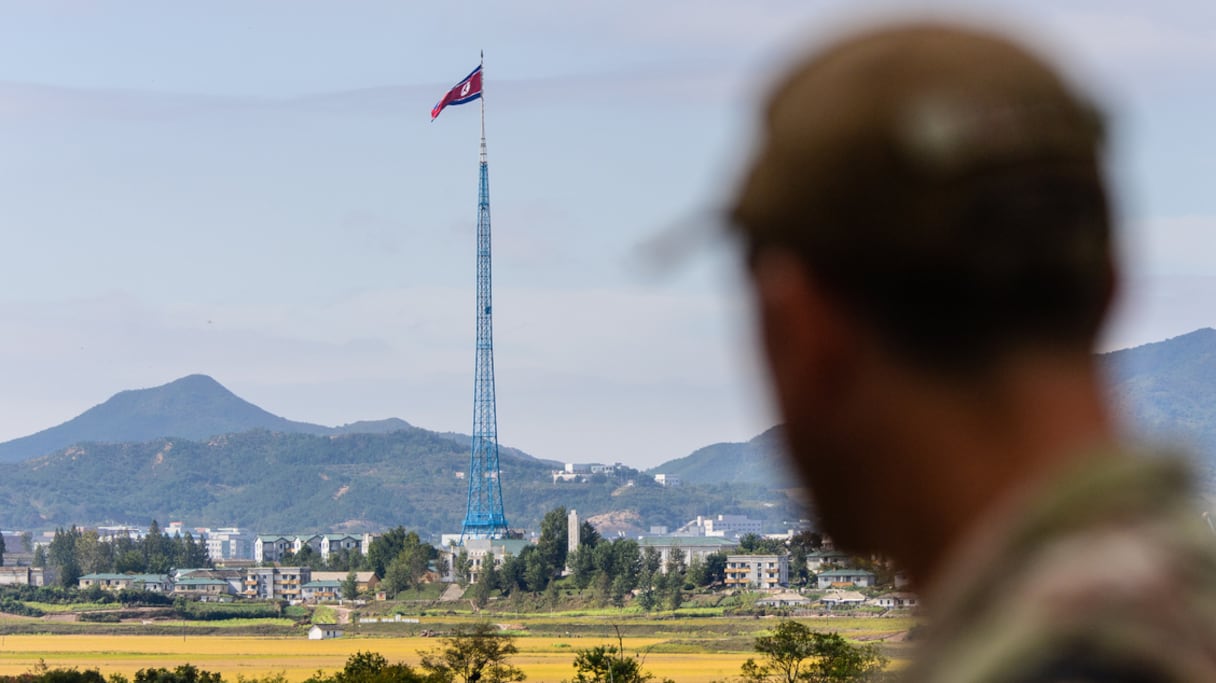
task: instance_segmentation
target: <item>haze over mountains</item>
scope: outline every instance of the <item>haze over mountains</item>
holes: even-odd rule
[[[284,419],[238,397],[208,376],[192,375],[159,387],[123,392],[61,425],[0,445],[0,480],[0,526],[41,528],[70,523],[144,522],[152,517],[187,519],[193,523],[307,530],[380,528],[401,523],[437,533],[457,527],[463,512],[469,436],[431,432],[396,418],[331,427]],[[549,474],[561,464],[537,459],[518,450],[502,448],[504,497],[513,525],[533,524],[550,508],[564,504],[586,514],[623,513],[642,524],[677,525],[698,514],[749,514],[767,517],[776,527],[801,515],[796,492],[785,491],[794,482],[781,455],[780,430],[775,427],[745,443],[715,443],[641,473],[631,469],[582,484],[555,484]],[[1216,484],[1216,330],[1203,329],[1173,339],[1103,355],[1116,406],[1140,433],[1190,443],[1209,490]],[[679,477],[686,485],[678,489],[657,488],[649,475],[659,472]]]

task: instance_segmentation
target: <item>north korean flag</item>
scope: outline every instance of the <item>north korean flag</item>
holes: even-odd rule
[[[444,108],[450,105],[461,105],[471,102],[480,98],[482,94],[482,68],[480,65],[451,89],[445,95],[432,109],[432,121],[441,113]]]

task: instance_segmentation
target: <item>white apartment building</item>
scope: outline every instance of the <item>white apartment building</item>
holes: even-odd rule
[[[773,590],[788,584],[789,568],[787,555],[728,555],[725,571],[725,584],[730,587],[750,588],[764,590]]]
[[[242,531],[238,528],[219,528],[214,530],[208,529],[205,536],[205,543],[209,557],[214,561],[234,559],[253,559],[253,539],[251,535]]]

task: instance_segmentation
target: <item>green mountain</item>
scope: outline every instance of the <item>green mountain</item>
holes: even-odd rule
[[[1104,354],[1099,359],[1106,372],[1113,402],[1131,431],[1150,440],[1180,444],[1189,449],[1200,468],[1211,472],[1209,488],[1216,491],[1216,330],[1207,328],[1159,342]],[[782,453],[780,429],[775,427],[745,443],[719,443],[704,447],[684,457],[666,462],[649,471],[676,475],[687,483],[753,483],[775,489],[786,488],[791,481],[796,481]]]
[[[199,439],[215,435],[262,429],[271,431],[322,434],[335,431],[323,426],[293,421],[274,415],[238,397],[207,375],[190,375],[158,387],[120,392],[101,404],[62,424],[31,435],[0,444],[0,462],[15,462],[51,453],[81,442],[140,442],[163,437]]]
[[[464,516],[470,436],[431,432],[398,419],[358,422],[333,428],[286,420],[243,400],[206,375],[191,375],[160,387],[124,392],[57,427],[0,445],[0,459],[20,461],[0,467],[0,528],[44,529],[73,524],[144,523],[153,518],[210,526],[242,526],[266,532],[298,532],[375,530],[402,524],[429,534],[458,530]],[[554,483],[552,473],[560,463],[539,460],[517,449],[500,447],[504,505],[509,521],[516,527],[536,527],[546,511],[563,504],[590,515],[624,510],[655,524],[677,526],[700,514],[747,514],[779,521],[799,516],[798,504],[761,486],[746,484],[692,486],[665,490],[641,472],[626,469],[582,483]]]
[[[43,529],[70,524],[145,523],[152,518],[213,526],[240,525],[267,532],[376,529],[403,524],[430,534],[458,529],[464,512],[469,436],[431,432],[394,419],[331,428],[285,420],[238,398],[210,378],[196,375],[153,389],[124,392],[61,426],[0,445],[0,461],[21,459],[31,452],[42,456],[0,467],[0,527]],[[609,512],[628,513],[648,524],[676,527],[699,514],[744,514],[769,520],[774,529],[804,514],[789,489],[792,478],[781,455],[781,432],[775,427],[746,443],[716,443],[642,473],[628,468],[584,483],[554,483],[550,473],[557,465],[505,447],[501,451],[503,493],[507,515],[513,526],[534,528],[546,511],[562,504],[588,517]],[[1216,330],[1205,329],[1165,341],[1102,355],[1116,404],[1139,432],[1190,443],[1207,472],[1216,472]],[[680,476],[685,486],[664,489],[653,483],[653,472]],[[1216,479],[1209,474],[1207,487],[1216,489]]]
[[[651,475],[661,473],[678,476],[685,484],[754,484],[776,489],[787,488],[797,480],[784,456],[780,427],[773,427],[749,441],[741,443],[726,442],[709,445],[681,458],[668,461],[648,471]]]
[[[400,523],[428,534],[459,530],[466,503],[468,450],[449,436],[417,428],[380,434],[317,435],[259,430],[201,440],[161,439],[138,443],[82,443],[43,457],[4,467],[0,483],[0,528],[44,529],[71,524],[144,523],[151,519],[185,521],[191,525],[248,527],[266,533],[383,529]],[[801,514],[795,501],[756,485],[730,484],[661,488],[643,473],[627,469],[583,483],[554,483],[551,475],[554,465],[507,449],[500,454],[505,512],[513,527],[536,528],[545,512],[561,504],[588,516],[616,510],[631,510],[649,523],[676,527],[699,514],[745,514],[771,520],[775,527]]]
[[[1103,359],[1116,404],[1121,414],[1136,431],[1152,439],[1182,444],[1193,450],[1201,465],[1216,470],[1216,330],[1206,328],[1160,342],[1105,354]]]

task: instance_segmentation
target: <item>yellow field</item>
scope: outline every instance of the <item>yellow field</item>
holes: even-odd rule
[[[323,641],[311,641],[301,638],[190,636],[9,635],[0,637],[0,674],[16,674],[31,670],[41,658],[50,667],[98,668],[103,674],[122,673],[130,677],[140,668],[173,667],[187,662],[206,670],[219,672],[231,682],[238,676],[261,676],[282,672],[291,681],[301,681],[318,669],[339,670],[351,654],[361,650],[377,651],[390,660],[418,664],[421,651],[439,646],[437,638],[345,638]],[[610,642],[596,638],[562,638],[522,637],[515,640],[520,652],[511,662],[524,669],[530,682],[555,682],[572,677],[574,650]],[[644,667],[660,677],[669,677],[681,683],[703,683],[736,675],[747,654],[649,653]],[[648,638],[625,638],[626,651],[642,651],[664,639]]]

